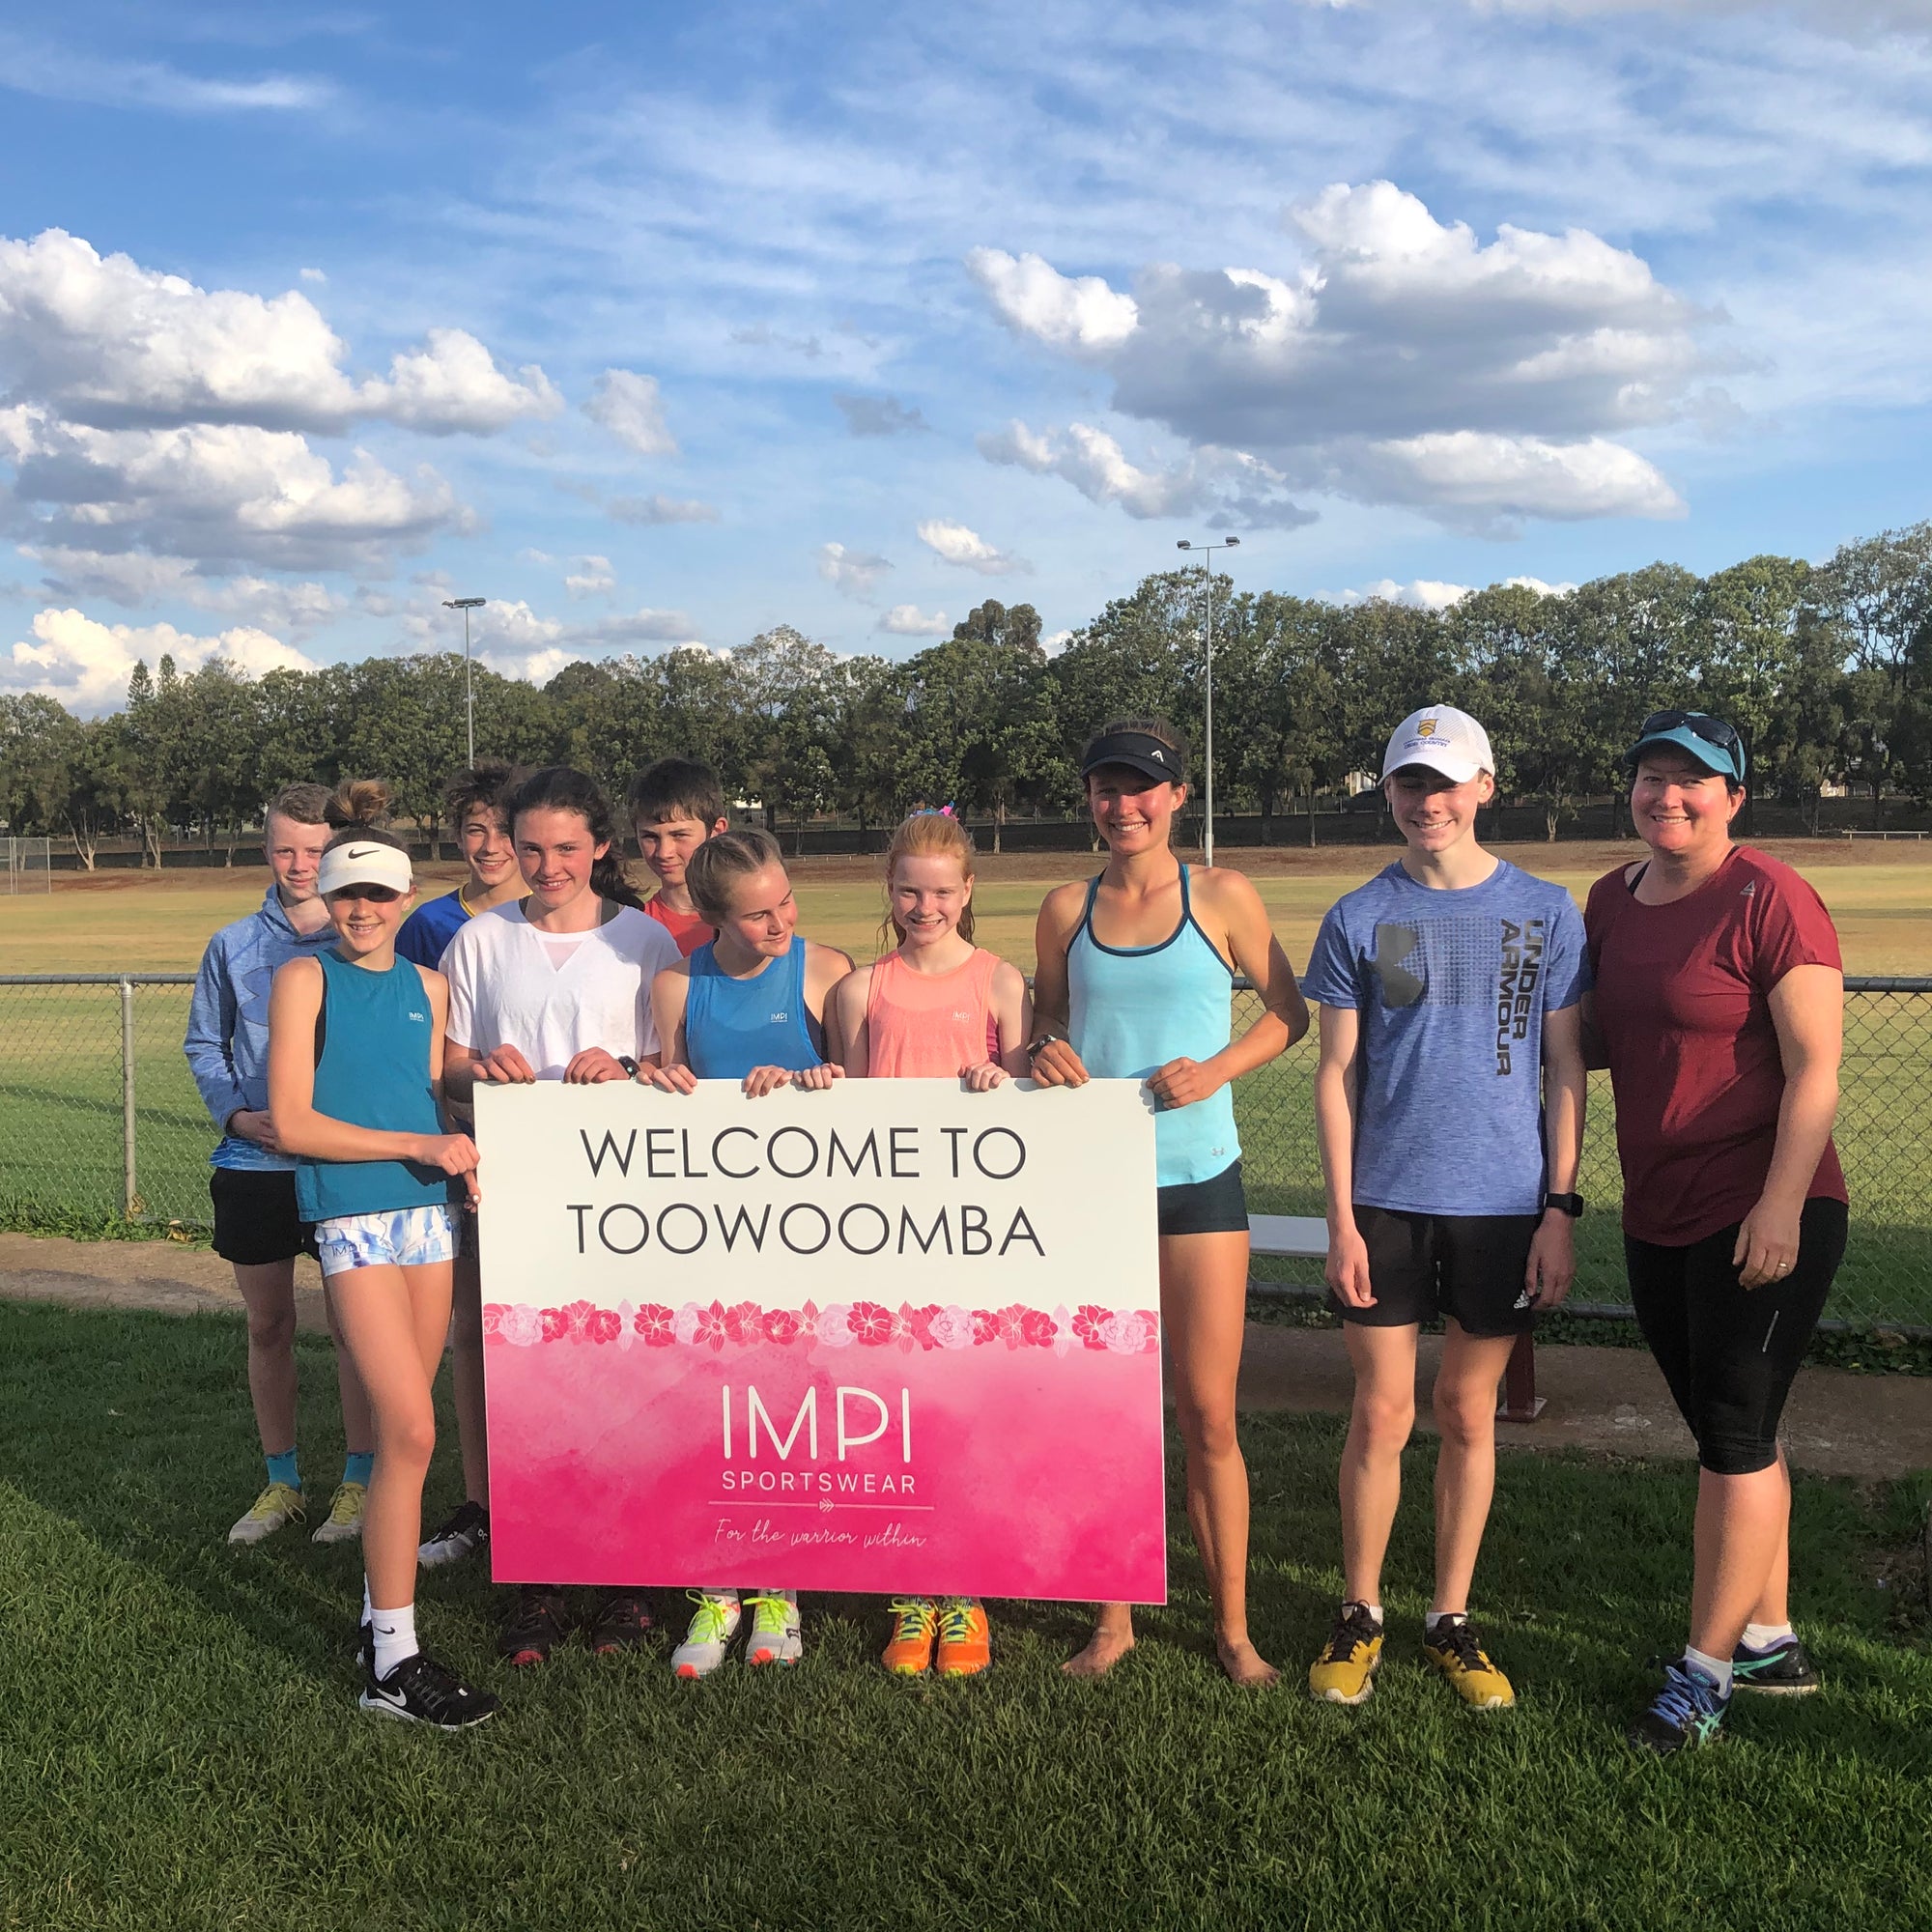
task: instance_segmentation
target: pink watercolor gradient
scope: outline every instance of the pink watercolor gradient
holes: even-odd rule
[[[1148,1603],[1166,1601],[1159,1352],[992,1347],[924,1350],[748,1342],[726,1348],[514,1346],[494,1336],[487,1351],[493,1570],[497,1580],[680,1586],[713,1585]],[[783,1463],[761,1428],[756,1460],[747,1455],[747,1388],[753,1384],[782,1435],[810,1387],[818,1388],[819,1458],[811,1463],[803,1431]],[[835,1388],[869,1388],[892,1405],[892,1422],[879,1440],[837,1458]],[[818,1472],[852,1489],[782,1491],[725,1488],[724,1471]],[[722,1389],[733,1391],[733,1456],[722,1453]],[[911,1396],[912,1457],[902,1458],[899,1391]],[[854,1425],[869,1429],[876,1411],[853,1402]],[[883,1490],[911,1476],[911,1494]]]

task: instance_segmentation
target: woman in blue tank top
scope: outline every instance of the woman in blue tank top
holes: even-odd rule
[[[686,878],[696,911],[718,936],[656,977],[651,997],[664,1064],[638,1076],[667,1092],[691,1094],[700,1078],[736,1080],[753,1099],[788,1087],[822,1092],[841,1071],[825,1061],[824,1012],[831,988],[854,969],[849,955],[798,935],[796,904],[777,840],[760,829],[717,835],[700,844],[688,861]],[[684,1640],[671,1653],[672,1669],[680,1679],[702,1679],[724,1662],[748,1605],[753,1614],[743,1656],[752,1666],[793,1664],[803,1653],[796,1591],[768,1586],[741,1595],[735,1587],[712,1585],[688,1592],[696,1606]]]
[[[362,822],[339,832],[324,852],[317,885],[339,939],[334,950],[296,958],[276,972],[270,998],[269,1107],[279,1146],[298,1157],[297,1189],[301,1215],[314,1223],[326,1288],[374,1413],[377,1445],[363,1523],[365,1584],[360,1645],[363,1710],[451,1730],[490,1718],[497,1704],[422,1652],[415,1637],[413,1599],[422,1488],[435,1442],[432,1387],[449,1325],[455,1236],[449,1202],[453,1176],[476,1198],[477,1149],[468,1135],[447,1133],[440,1111],[448,984],[440,973],[395,957],[395,940],[414,895],[410,858],[399,841]],[[351,787],[351,809],[380,804],[382,787]]]
[[[1235,1396],[1245,1313],[1249,1241],[1231,1083],[1275,1058],[1308,1030],[1308,1012],[1258,893],[1239,871],[1186,867],[1171,849],[1172,818],[1187,798],[1185,747],[1163,719],[1110,724],[1089,743],[1081,765],[1091,814],[1110,856],[1097,878],[1058,888],[1043,901],[1037,927],[1036,1032],[1028,1052],[1040,1085],[1081,1085],[1090,1077],[1144,1079],[1155,1103],[1161,1310],[1184,1454],[1188,1515],[1211,1590],[1219,1661],[1236,1683],[1260,1687],[1277,1678],[1248,1637],[1245,1588],[1249,1484],[1236,1435]],[[1073,1675],[1100,1675],[1134,1644],[1128,1605],[1102,1605],[1091,1643],[1065,1666]],[[1237,970],[1261,991],[1265,1011],[1238,1040],[1231,1037],[1231,992]]]

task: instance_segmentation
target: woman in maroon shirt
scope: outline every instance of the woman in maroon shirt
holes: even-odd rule
[[[1848,1213],[1844,1179],[1832,1140],[1841,1045],[1842,968],[1835,929],[1817,893],[1790,867],[1732,841],[1729,828],[1744,799],[1745,752],[1732,726],[1706,714],[1666,710],[1647,719],[1629,757],[1632,818],[1651,856],[1597,881],[1584,915],[1597,989],[1585,1012],[1615,1092],[1628,1273],[1636,1318],[1698,1445],[1700,1471],[1690,1645],[1630,1734],[1633,1745],[1664,1753],[1716,1741],[1734,1688],[1789,1693],[1815,1690],[1819,1679],[1787,1619],[1789,1477],[1776,1437],[1783,1406],[1844,1254]]]

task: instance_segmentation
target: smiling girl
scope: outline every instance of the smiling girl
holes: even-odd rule
[[[418,1648],[414,1627],[413,1591],[422,1488],[434,1444],[433,1381],[448,1325],[455,1238],[448,1178],[461,1175],[473,1204],[477,1151],[469,1136],[445,1132],[440,1107],[447,1003],[442,975],[395,957],[396,935],[414,895],[410,859],[399,839],[364,824],[339,831],[324,852],[317,884],[338,939],[333,949],[288,962],[274,975],[270,1012],[269,1099],[276,1139],[298,1158],[297,1188],[302,1217],[314,1224],[321,1264],[348,1349],[372,1404],[377,1445],[364,1520],[363,1709],[451,1730],[490,1718],[497,1700],[472,1689]]]
[[[950,812],[923,811],[907,818],[895,832],[887,852],[887,926],[897,941],[896,950],[839,982],[834,992],[831,1028],[836,1056],[849,1077],[960,1079],[972,1092],[984,1092],[1028,1069],[1025,1047],[1032,1014],[1024,978],[1018,970],[973,943],[974,847],[966,831]],[[990,1667],[990,1627],[982,1605],[975,1598],[907,1598],[893,1603],[894,1627],[881,1662],[894,1675],[919,1677],[934,1666],[942,1677],[975,1677]]]
[[[614,826],[609,801],[589,778],[566,766],[536,771],[510,794],[506,806],[526,899],[506,901],[468,922],[451,941],[442,962],[451,986],[446,1087],[453,1102],[468,1105],[477,1082],[526,1084],[545,1079],[585,1085],[628,1078],[658,1050],[648,999],[653,976],[677,957],[676,944],[663,926],[644,916],[613,852]],[[514,1664],[540,1664],[569,1634],[565,1600],[554,1585],[526,1584],[498,1640],[499,1653]],[[652,1625],[638,1592],[619,1591],[605,1598],[589,1619],[588,1639],[594,1652],[612,1653],[644,1641]],[[455,1347],[473,1355],[472,1373],[481,1386],[481,1328],[459,1323]],[[465,1530],[479,1543],[488,1537],[488,1516],[479,1510]]]
[[[1088,744],[1081,767],[1091,816],[1110,855],[1101,875],[1049,893],[1037,921],[1036,1031],[1027,1052],[1041,1086],[1078,1085],[1094,1076],[1145,1080],[1154,1101],[1161,1313],[1185,1459],[1188,1516],[1212,1596],[1218,1660],[1235,1683],[1264,1687],[1277,1678],[1248,1636],[1245,1586],[1250,1492],[1236,1434],[1235,1394],[1245,1315],[1250,1242],[1231,1082],[1276,1058],[1306,1032],[1309,1015],[1261,898],[1245,875],[1228,868],[1186,867],[1171,848],[1173,821],[1188,796],[1185,748],[1164,719],[1110,724]],[[1072,1675],[1098,1676],[1134,1646],[1129,1605],[1104,1605],[1090,1643],[1064,1666]],[[1242,1037],[1232,1038],[1230,999],[1236,971],[1253,981],[1265,1010]]]
[[[709,837],[690,854],[685,874],[695,912],[717,936],[657,976],[651,992],[656,1027],[665,1044],[663,1065],[647,1077],[662,1091],[690,1094],[699,1080],[737,1080],[748,1097],[758,1098],[786,1087],[823,1092],[841,1071],[826,1058],[826,1014],[834,989],[853,969],[849,955],[797,934],[798,910],[777,839],[756,829]],[[671,1654],[674,1675],[696,1682],[723,1664],[740,1627],[745,1601],[753,1611],[744,1658],[752,1666],[793,1665],[803,1654],[797,1592],[767,1586],[742,1600],[735,1588],[711,1586],[688,1592],[696,1605],[684,1640]]]

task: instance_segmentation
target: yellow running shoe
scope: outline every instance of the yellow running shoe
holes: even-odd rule
[[[880,1661],[889,1673],[910,1677],[923,1676],[930,1667],[937,1630],[937,1607],[930,1599],[895,1599],[889,1605],[895,1618],[893,1633]]]
[[[1490,1710],[1508,1708],[1516,1701],[1510,1682],[1489,1658],[1466,1615],[1440,1619],[1425,1635],[1424,1655],[1447,1679],[1460,1697],[1473,1709]]]
[[[328,1514],[313,1534],[312,1541],[318,1544],[333,1544],[356,1539],[361,1535],[367,1493],[366,1485],[346,1480],[337,1486],[333,1493]]]
[[[263,1540],[291,1521],[299,1522],[305,1520],[301,1492],[290,1485],[270,1481],[248,1511],[230,1529],[228,1540],[231,1544],[253,1544]]]
[[[939,1609],[939,1630],[936,1671],[941,1678],[955,1679],[981,1675],[991,1667],[989,1618],[979,1599],[944,1599]]]
[[[1383,1629],[1362,1603],[1346,1603],[1325,1647],[1309,1670],[1309,1690],[1314,1699],[1357,1707],[1371,1696],[1383,1644]]]

